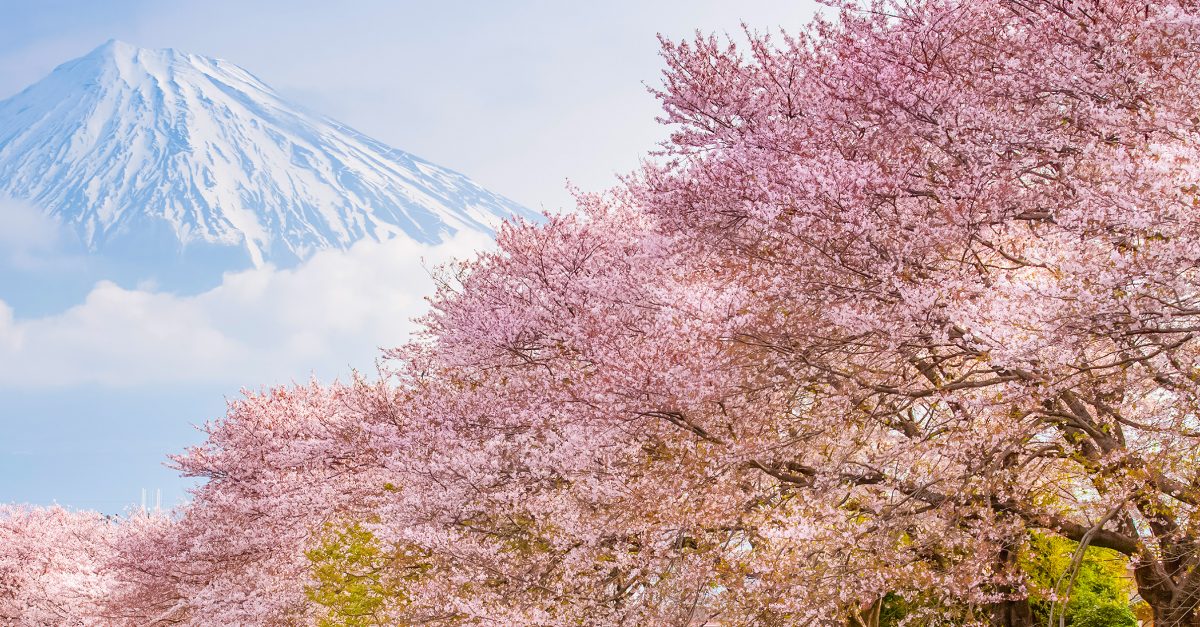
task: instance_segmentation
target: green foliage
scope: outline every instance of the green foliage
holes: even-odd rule
[[[901,596],[893,593],[889,593],[884,598],[880,614],[880,618],[879,622],[882,627],[888,627],[899,625],[902,620],[911,610],[913,604]]]
[[[1080,608],[1070,617],[1070,626],[1075,627],[1136,627],[1138,623],[1129,606],[1115,603],[1107,603],[1095,606]]]
[[[1090,547],[1085,551],[1074,579],[1069,600],[1064,609],[1063,602],[1051,603],[1051,592],[1057,584],[1060,597],[1065,596],[1072,560],[1078,547],[1078,543],[1056,536],[1032,533],[1028,543],[1021,552],[1018,564],[1026,576],[1030,593],[1029,600],[1035,625],[1048,625],[1053,610],[1053,625],[1057,627],[1061,616],[1069,627],[1137,627],[1134,609],[1129,601],[1137,590],[1127,573],[1128,561],[1123,555],[1107,549]],[[880,619],[880,627],[895,627],[920,610],[933,611],[940,616],[948,616],[969,608],[954,608],[946,606],[932,595],[910,595],[906,598],[896,594],[889,594],[884,599]],[[959,624],[952,617],[947,624]]]
[[[418,551],[386,546],[379,542],[371,532],[355,521],[344,526],[326,525],[321,539],[316,547],[306,552],[313,583],[304,589],[309,600],[323,607],[326,614],[318,623],[321,627],[368,627],[373,625],[396,624],[395,614],[411,602],[405,586],[416,581],[431,568],[421,560],[423,555]]]
[[[941,626],[981,624],[980,608],[964,603],[958,604],[951,600],[944,599],[935,594],[909,593],[905,595],[890,593],[884,597],[879,617],[879,627],[899,627],[903,625],[915,626],[937,625]]]
[[[1050,600],[1051,591],[1057,586],[1060,597],[1064,595],[1071,577],[1070,568],[1079,544],[1057,536],[1034,533],[1021,557],[1021,567],[1029,578],[1030,602],[1036,624],[1047,624],[1053,610],[1054,624],[1058,625],[1058,617],[1065,614],[1066,624],[1072,627],[1136,627],[1137,622],[1129,601],[1135,591],[1134,584],[1127,574],[1128,562],[1124,556],[1113,551],[1096,547],[1088,547],[1084,553],[1070,590],[1070,598],[1065,607],[1061,601],[1054,603]]]

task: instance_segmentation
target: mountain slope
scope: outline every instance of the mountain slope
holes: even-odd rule
[[[359,240],[401,237],[432,244],[461,229],[489,231],[508,215],[534,216],[529,210],[488,191],[459,174],[375,141],[334,121],[293,106],[251,73],[225,61],[173,51],[143,49],[111,40],[88,55],[57,67],[49,76],[0,104],[0,193],[32,203],[75,229],[88,249],[101,252],[145,233],[166,234],[179,251],[199,244],[241,248],[256,267],[267,261],[287,265],[323,248],[345,248]]]

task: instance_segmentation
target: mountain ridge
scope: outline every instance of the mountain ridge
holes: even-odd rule
[[[177,240],[179,252],[198,245],[242,249],[252,266],[293,264],[324,248],[346,248],[362,239],[384,240],[401,237],[422,243],[437,243],[461,229],[489,232],[510,215],[536,219],[534,212],[489,191],[460,174],[379,142],[334,120],[291,103],[250,72],[228,61],[167,49],[147,49],[111,39],[87,55],[60,65],[46,77],[0,103],[0,193],[39,207],[76,232],[87,249],[97,253],[149,233]]]

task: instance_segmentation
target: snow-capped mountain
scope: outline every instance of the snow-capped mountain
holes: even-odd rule
[[[293,105],[248,71],[226,61],[164,49],[145,49],[111,40],[85,56],[61,65],[45,78],[0,104],[0,194],[29,202],[76,231],[87,248],[98,253],[118,246],[143,245],[153,233],[159,248],[179,252],[209,246],[239,250],[256,266],[268,262],[286,266],[322,248],[345,248],[359,240],[401,237],[432,244],[461,229],[490,231],[507,215],[534,216],[528,209],[484,189],[462,175],[387,146],[330,119]]]

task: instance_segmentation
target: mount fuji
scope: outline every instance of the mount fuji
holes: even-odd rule
[[[251,73],[227,61],[165,49],[143,49],[113,39],[81,58],[63,64],[42,80],[0,103],[0,193],[41,210],[76,235],[87,254],[132,260],[158,267],[235,269],[263,266],[291,267],[321,249],[346,249],[358,241],[402,239],[433,245],[463,230],[489,233],[510,215],[536,219],[536,214],[457,173],[378,142],[333,120],[290,103]]]

